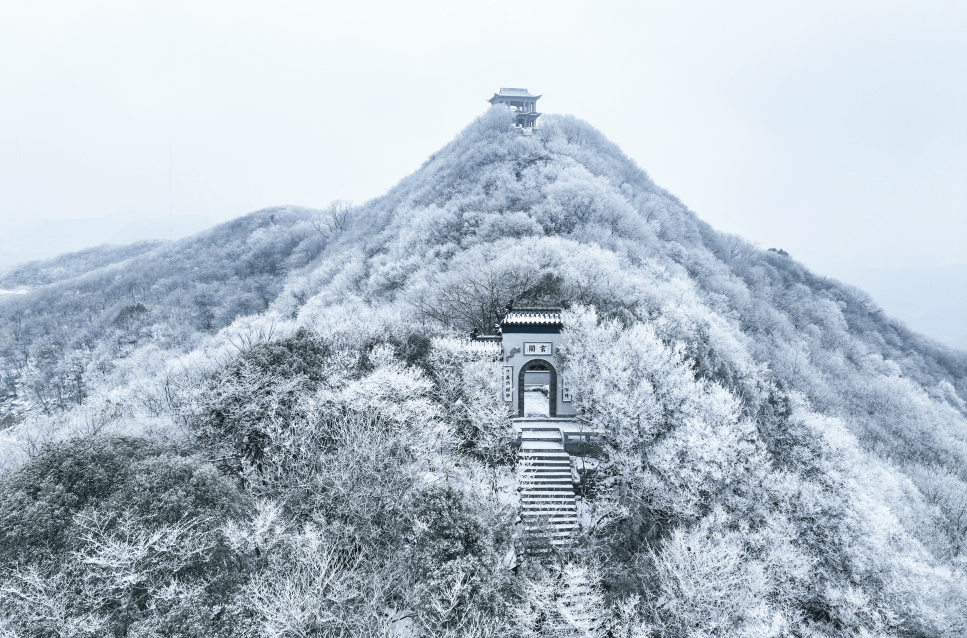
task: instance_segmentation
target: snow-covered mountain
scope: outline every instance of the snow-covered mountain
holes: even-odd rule
[[[7,482],[19,481],[41,443],[97,433],[137,436],[200,454],[236,480],[246,498],[271,498],[279,509],[278,556],[246,562],[233,594],[195,604],[234,609],[223,622],[247,622],[256,635],[277,626],[283,598],[270,579],[303,577],[323,560],[315,548],[360,538],[342,561],[360,560],[344,586],[379,600],[380,610],[340,598],[338,622],[304,614],[299,635],[324,635],[329,627],[369,627],[386,609],[411,610],[431,635],[540,633],[541,601],[567,600],[567,581],[579,570],[596,623],[580,631],[636,635],[960,635],[967,630],[967,353],[943,346],[890,319],[862,290],[815,275],[784,253],[764,250],[711,228],[588,124],[570,117],[545,116],[531,137],[512,132],[507,112],[494,107],[383,196],[356,207],[338,202],[325,211],[285,208],[260,211],[180,241],[36,265],[0,282],[0,288],[35,285],[25,294],[0,297]],[[591,520],[569,551],[507,571],[502,560],[514,536],[508,448],[513,430],[496,397],[496,366],[461,346],[470,330],[489,331],[507,300],[571,303],[565,314],[565,362],[583,421],[602,434],[606,461],[582,478]],[[240,506],[251,526],[267,516],[264,504]],[[289,583],[307,597],[314,585],[305,579]],[[353,498],[382,504],[365,513]],[[231,551],[244,554],[237,525]]]

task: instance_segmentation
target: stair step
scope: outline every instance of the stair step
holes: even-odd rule
[[[536,461],[540,460],[562,462],[570,463],[570,456],[565,457],[565,452],[545,449],[531,449],[521,451],[518,455],[518,459],[529,461]]]
[[[535,460],[524,464],[526,466],[520,469],[526,474],[530,472],[543,471],[570,472],[571,468],[568,462],[563,462],[547,460]]]
[[[524,477],[536,476],[537,477],[551,477],[556,476],[569,477],[573,476],[569,468],[562,466],[543,466],[532,471],[523,473]]]
[[[573,492],[573,484],[570,478],[566,477],[567,478],[551,479],[539,479],[523,481],[521,483],[521,490],[525,492],[534,488],[547,487],[566,489]]]
[[[576,498],[572,489],[563,490],[559,489],[544,488],[540,486],[530,486],[525,489],[521,489],[520,496],[522,498],[532,499],[541,497],[545,495],[557,497],[559,498],[563,496],[567,497],[573,500]]]
[[[561,450],[543,449],[525,449],[518,452],[518,458],[524,460],[538,460],[565,461],[570,462],[570,456],[565,456],[566,453]]]
[[[545,461],[537,461],[526,464],[528,465],[521,469],[523,475],[539,472],[546,473],[571,473],[571,469],[570,464],[565,462]]]
[[[540,471],[547,472],[571,472],[571,467],[569,463],[565,462],[550,460],[530,460],[526,463],[521,464],[525,466],[520,468],[523,474]]]
[[[573,483],[566,481],[550,481],[537,478],[523,481],[520,488],[522,495],[531,495],[545,491],[544,487],[558,491],[564,488],[570,495],[574,496],[573,487]]]
[[[530,501],[522,505],[522,513],[549,516],[577,516],[577,510],[574,503],[561,500],[550,501],[546,499]]]
[[[553,539],[547,539],[547,543],[535,544],[523,544],[528,554],[541,554],[553,551],[545,546],[549,545],[552,547],[560,547],[569,545],[571,540],[570,538],[557,538]]]
[[[539,499],[545,496],[552,497],[559,499],[566,498],[573,503],[576,500],[573,491],[564,491],[566,492],[543,489],[532,488],[521,492],[521,498],[530,500]]]
[[[532,499],[546,497],[552,497],[556,499],[573,499],[574,495],[572,490],[568,488],[547,486],[531,488],[520,491],[521,498]]]
[[[521,477],[520,481],[533,480],[572,480],[572,472],[566,471],[562,468],[556,470],[552,469],[541,472],[526,473]]]
[[[539,492],[535,491],[525,491],[521,493],[521,498],[527,500],[526,504],[531,504],[536,501],[552,501],[558,503],[566,503],[573,508],[576,504],[572,494],[567,491],[546,489]]]
[[[524,449],[517,453],[517,457],[524,459],[532,458],[536,456],[546,456],[547,458],[562,461],[571,461],[571,455],[563,450],[532,449]]]

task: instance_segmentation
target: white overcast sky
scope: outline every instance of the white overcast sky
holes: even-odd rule
[[[599,128],[660,183],[719,230],[737,233],[765,247],[780,247],[819,272],[832,275],[862,267],[967,264],[967,1],[584,2],[502,1],[129,2],[6,2],[0,3],[0,222],[29,218],[93,217],[121,211],[147,216],[194,215],[221,221],[268,205],[291,204],[321,207],[336,198],[364,201],[394,185],[486,108],[484,100],[501,86],[524,87],[542,95],[541,111],[576,115]]]

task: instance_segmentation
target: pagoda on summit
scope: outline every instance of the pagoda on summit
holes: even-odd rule
[[[515,113],[515,126],[525,130],[530,129],[535,125],[537,118],[542,114],[536,111],[536,102],[542,96],[530,94],[527,89],[519,88],[501,88],[489,101],[492,105],[505,104]]]

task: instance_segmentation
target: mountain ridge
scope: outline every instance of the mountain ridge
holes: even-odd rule
[[[608,461],[582,476],[589,511],[600,517],[559,560],[602,594],[596,612],[617,628],[622,604],[644,635],[686,635],[695,628],[725,635],[964,634],[967,600],[963,577],[967,552],[967,353],[943,346],[888,318],[863,291],[814,274],[793,259],[712,229],[590,125],[570,116],[545,116],[531,137],[511,132],[508,112],[492,107],[386,194],[355,207],[338,201],[324,211],[286,207],[265,209],[200,234],[0,301],[5,401],[19,409],[2,443],[11,476],[32,463],[40,445],[96,433],[134,435],[199,453],[254,496],[276,498],[292,520],[307,524],[328,511],[319,532],[337,546],[361,530],[377,540],[366,546],[416,588],[434,588],[467,566],[491,602],[465,594],[464,607],[510,624],[510,607],[537,610],[539,591],[557,591],[551,569],[531,562],[512,576],[498,570],[492,553],[509,545],[513,527],[498,514],[515,501],[480,478],[514,484],[508,455],[513,429],[497,394],[497,366],[461,346],[472,329],[487,330],[508,300],[569,301],[561,365],[571,377],[581,422],[601,434]],[[481,550],[419,554],[437,573],[392,562],[420,544],[398,546],[399,538],[424,538],[425,521],[392,534],[333,495],[347,461],[392,472],[416,508],[473,502],[452,515],[477,531]],[[401,588],[391,595],[449,632],[459,623]],[[376,460],[360,451],[357,428],[386,456]],[[425,476],[448,485],[445,499],[426,485]],[[513,635],[530,635],[526,618]],[[400,511],[379,520],[409,520]],[[453,539],[440,531],[438,550]]]

